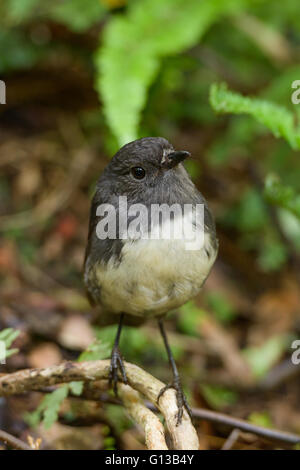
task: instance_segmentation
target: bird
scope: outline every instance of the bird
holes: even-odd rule
[[[110,360],[109,382],[117,395],[117,384],[119,380],[128,383],[122,355],[119,346],[121,331],[124,323],[131,320],[139,324],[150,319],[156,319],[166,349],[173,376],[172,381],[162,388],[158,396],[158,401],[167,389],[175,388],[177,403],[177,424],[181,424],[184,407],[191,416],[191,411],[182,388],[180,376],[168,341],[164,325],[164,320],[168,312],[180,307],[199,293],[217,257],[218,247],[214,218],[205,199],[192,181],[184,166],[184,161],[191,156],[190,152],[177,150],[164,137],[144,137],[124,145],[112,158],[99,177],[91,205],[88,236],[84,265],[84,281],[88,297],[93,305],[100,305],[102,312],[118,325]],[[188,243],[193,235],[199,242],[190,249]],[[199,222],[196,209],[202,207],[203,223]],[[161,217],[161,207],[169,209],[168,218]],[[173,234],[180,225],[179,236]]]

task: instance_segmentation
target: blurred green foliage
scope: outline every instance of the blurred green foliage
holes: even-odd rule
[[[296,194],[295,190],[291,186],[283,185],[280,181],[278,177],[273,175],[274,174],[269,174],[265,182],[265,197],[270,203],[283,208],[287,210],[299,219],[300,219],[300,194]]]
[[[221,410],[225,408],[226,406],[233,405],[236,401],[238,397],[237,393],[229,389],[223,387],[212,385],[205,384],[201,386],[201,390],[206,400],[213,409]]]
[[[147,362],[150,358],[153,360],[161,360],[162,356],[167,361],[167,355],[161,339],[158,335],[158,341],[154,341],[149,335],[141,329],[138,329],[134,327],[124,326],[123,328],[120,342],[122,351],[127,360],[130,361],[140,363]],[[94,329],[98,340],[102,344],[107,345],[107,352],[106,356],[96,358],[101,359],[110,357],[111,349],[115,338],[117,326],[115,325],[104,327]],[[176,346],[172,346],[172,351],[175,358],[178,359],[182,356],[183,352],[181,347]]]
[[[211,292],[206,295],[206,300],[210,309],[211,309],[217,319],[220,323],[229,324],[236,316],[236,312],[233,306],[230,301],[226,297],[226,296],[220,293],[216,292]]]
[[[2,347],[1,350],[0,359],[0,363],[9,357],[17,353],[19,349],[15,348],[10,349],[10,347],[15,340],[19,335],[21,331],[11,328],[7,328],[1,331],[0,332],[0,341],[4,343],[5,347],[5,351],[2,351]]]
[[[104,110],[108,122],[120,146],[138,137],[138,128],[141,112],[145,104],[148,89],[158,72],[161,60],[165,56],[178,53],[196,44],[210,26],[223,14],[237,10],[242,4],[241,0],[211,0],[207,1],[189,0],[145,0],[129,3],[127,15],[116,17],[109,22],[104,32],[103,42],[96,56],[96,63],[99,77],[96,84],[104,104]]]
[[[280,335],[274,336],[265,342],[262,346],[256,347],[248,348],[244,350],[244,355],[251,368],[253,373],[255,377],[259,378],[264,376],[276,362],[281,356],[283,352],[289,348],[291,343],[291,339],[289,335],[284,334]]]
[[[259,426],[263,426],[265,427],[272,428],[273,426],[272,420],[268,412],[254,412],[249,415],[248,420],[252,423]]]
[[[111,345],[107,343],[105,343],[97,339],[92,343],[91,343],[87,349],[81,353],[78,360],[81,362],[86,361],[98,360],[105,359],[109,357],[110,357],[111,351]]]
[[[100,1],[90,0],[67,0],[58,4],[54,4],[50,11],[50,18],[55,21],[57,21],[69,27],[73,32],[83,32],[100,20],[101,20],[106,11],[105,7]]]
[[[70,392],[79,397],[82,392],[83,384],[82,382],[71,382],[61,386],[51,393],[45,394],[39,405],[34,412],[30,413],[26,413],[24,416],[25,421],[32,427],[34,428],[42,423],[45,429],[49,429],[57,420],[59,411],[63,402],[67,397]]]
[[[102,2],[98,0],[45,0],[42,2],[39,0],[7,0],[1,3],[0,10],[2,14],[1,22],[3,26],[15,27],[16,26],[30,23],[33,19],[44,20],[52,20],[65,25],[73,31],[78,32],[83,32],[101,20],[107,10],[106,2]]]
[[[190,335],[195,336],[199,335],[202,320],[207,316],[207,312],[197,307],[193,300],[183,305],[180,309],[181,314],[178,319],[178,328],[184,333]]]

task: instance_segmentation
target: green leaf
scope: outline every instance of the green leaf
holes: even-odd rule
[[[49,15],[53,20],[62,23],[75,32],[80,33],[85,31],[93,25],[101,20],[107,10],[100,2],[99,0],[65,0],[50,8]]]
[[[227,406],[235,403],[238,397],[236,392],[223,387],[211,385],[206,384],[201,386],[201,390],[205,398],[212,407],[216,409],[221,409]]]
[[[280,225],[282,226],[284,232],[289,239],[291,239],[296,249],[300,251],[300,219],[293,215],[291,212],[284,209],[279,209],[279,213],[278,211]]]
[[[38,5],[39,1],[40,0],[7,0],[8,5],[7,6],[9,20],[15,23],[17,23],[25,21],[29,19],[32,13]]]
[[[1,331],[0,332],[0,342],[4,342],[5,347],[5,351],[0,350],[1,351],[0,356],[0,363],[4,361],[7,358],[17,353],[18,353],[19,350],[15,348],[11,349],[9,349],[12,344],[17,337],[19,336],[20,332],[19,330],[15,330],[12,328],[7,328]]]
[[[212,292],[206,295],[206,299],[209,306],[212,310],[214,312],[215,316],[219,322],[226,324],[231,322],[235,317],[236,313],[231,303],[223,294],[216,292]]]
[[[266,271],[275,271],[280,269],[287,260],[288,256],[288,248],[279,240],[274,239],[274,237],[267,236],[263,243],[261,247],[259,256],[258,261],[262,269]]]
[[[64,399],[68,396],[69,388],[69,383],[60,387],[53,392],[44,396],[42,400],[37,408],[34,412],[30,413],[25,413],[24,419],[31,427],[35,428],[42,421],[45,428],[48,429],[57,421],[58,417],[58,413],[62,403]]]
[[[196,305],[192,300],[184,305],[180,309],[180,314],[178,320],[178,326],[180,330],[186,334],[194,335],[198,335],[201,322],[207,315],[208,313],[196,306]]]
[[[249,234],[258,230],[265,226],[268,220],[268,216],[262,196],[256,188],[246,188],[239,198],[235,206],[230,207],[225,213],[224,219],[224,223],[230,226],[238,227],[240,231]]]
[[[83,385],[85,384],[81,381],[76,381],[68,383],[69,389],[74,395],[79,396],[80,396],[83,390]]]
[[[45,396],[43,402],[43,423],[45,428],[48,429],[57,421],[60,407],[63,401],[68,395],[69,389],[68,385],[64,385],[59,388],[50,394]]]
[[[300,195],[296,193],[294,189],[290,186],[286,186],[281,183],[279,178],[275,175],[271,174],[267,176],[265,182],[264,195],[267,201],[272,204],[276,205],[282,208],[287,210],[295,216],[300,220]]]
[[[113,405],[109,405],[109,403],[106,407],[106,410],[109,421],[112,425],[114,428],[118,429],[118,433],[123,434],[123,432],[130,428],[132,425],[129,417],[125,414],[123,409],[120,407]]]
[[[281,356],[286,349],[288,344],[288,340],[287,335],[279,335],[268,339],[265,343],[258,347],[253,347],[245,349],[243,353],[252,370],[253,374],[258,378],[260,378],[264,376],[276,362]]]
[[[30,413],[26,413],[24,416],[25,421],[33,428],[40,424],[41,421],[46,429],[48,429],[56,422],[58,418],[58,414],[63,401],[66,399],[70,391],[75,395],[80,396],[82,392],[83,386],[83,382],[79,381],[77,382],[71,382],[68,384],[63,385],[58,388],[53,392],[45,395],[37,408],[34,412]]]
[[[210,102],[214,110],[219,113],[248,114],[254,117],[259,123],[263,124],[272,132],[275,137],[283,137],[290,145],[295,150],[300,149],[300,129],[295,126],[294,119],[294,114],[282,106],[273,103],[268,101],[249,97],[245,97],[238,93],[230,91],[225,83],[211,85],[210,93]]]
[[[79,362],[105,359],[109,357],[111,352],[111,347],[109,343],[101,341],[102,340],[96,339],[92,344],[88,346],[87,350],[83,351],[80,355],[78,360]]]
[[[12,356],[13,355],[18,353],[19,351],[19,349],[15,348],[11,349],[10,349],[6,351],[5,356],[4,358],[0,356],[0,361],[4,359]]]
[[[145,103],[147,94],[146,91],[157,73],[159,64],[158,60],[150,54],[143,52],[142,46],[139,50],[128,44],[128,50],[125,49],[126,42],[122,39],[127,36],[127,31],[126,22],[121,18],[117,18],[114,22],[109,25],[104,34],[104,45],[100,53],[96,57],[96,66],[99,70],[99,77],[96,82],[96,87],[101,95],[104,105],[104,112],[109,125],[121,145],[133,140],[137,137],[137,131],[140,113]],[[112,44],[118,39],[122,46]]]
[[[256,425],[265,427],[272,428],[273,426],[272,420],[268,412],[253,412],[249,415],[248,419],[250,422]]]
[[[15,330],[12,328],[6,328],[0,332],[0,340],[3,341],[4,341],[6,348],[9,348],[15,339],[19,336],[20,332],[19,330]]]
[[[3,29],[0,32],[0,73],[2,73],[10,70],[21,69],[27,69],[33,66],[41,56],[44,47],[33,44],[29,36],[18,30],[12,30],[8,31]]]
[[[116,439],[114,437],[110,436],[104,439],[103,444],[104,450],[116,450]]]
[[[109,127],[121,145],[137,138],[140,116],[146,101],[148,88],[155,78],[158,72],[161,60],[165,56],[178,53],[196,44],[212,24],[220,18],[223,14],[236,11],[247,1],[233,0],[141,0],[137,2],[133,2],[128,5],[128,14],[115,16],[106,26],[103,37],[103,44],[96,53],[95,60],[98,75],[96,81],[96,88],[103,102],[104,111]]]

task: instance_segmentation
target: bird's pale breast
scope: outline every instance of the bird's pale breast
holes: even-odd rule
[[[209,232],[205,231],[203,244],[200,249],[194,250],[187,249],[186,239],[152,239],[124,240],[124,245],[121,254],[121,263],[112,257],[106,264],[100,262],[94,269],[94,277],[101,289],[101,303],[105,309],[114,313],[124,312],[129,314],[146,317],[156,316],[167,312],[171,309],[181,306],[198,293],[211,269],[216,257],[216,250],[212,242]]]

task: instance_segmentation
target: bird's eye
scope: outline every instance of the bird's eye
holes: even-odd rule
[[[134,178],[137,179],[141,180],[142,179],[145,177],[145,170],[141,167],[135,167],[131,169],[131,172]]]

